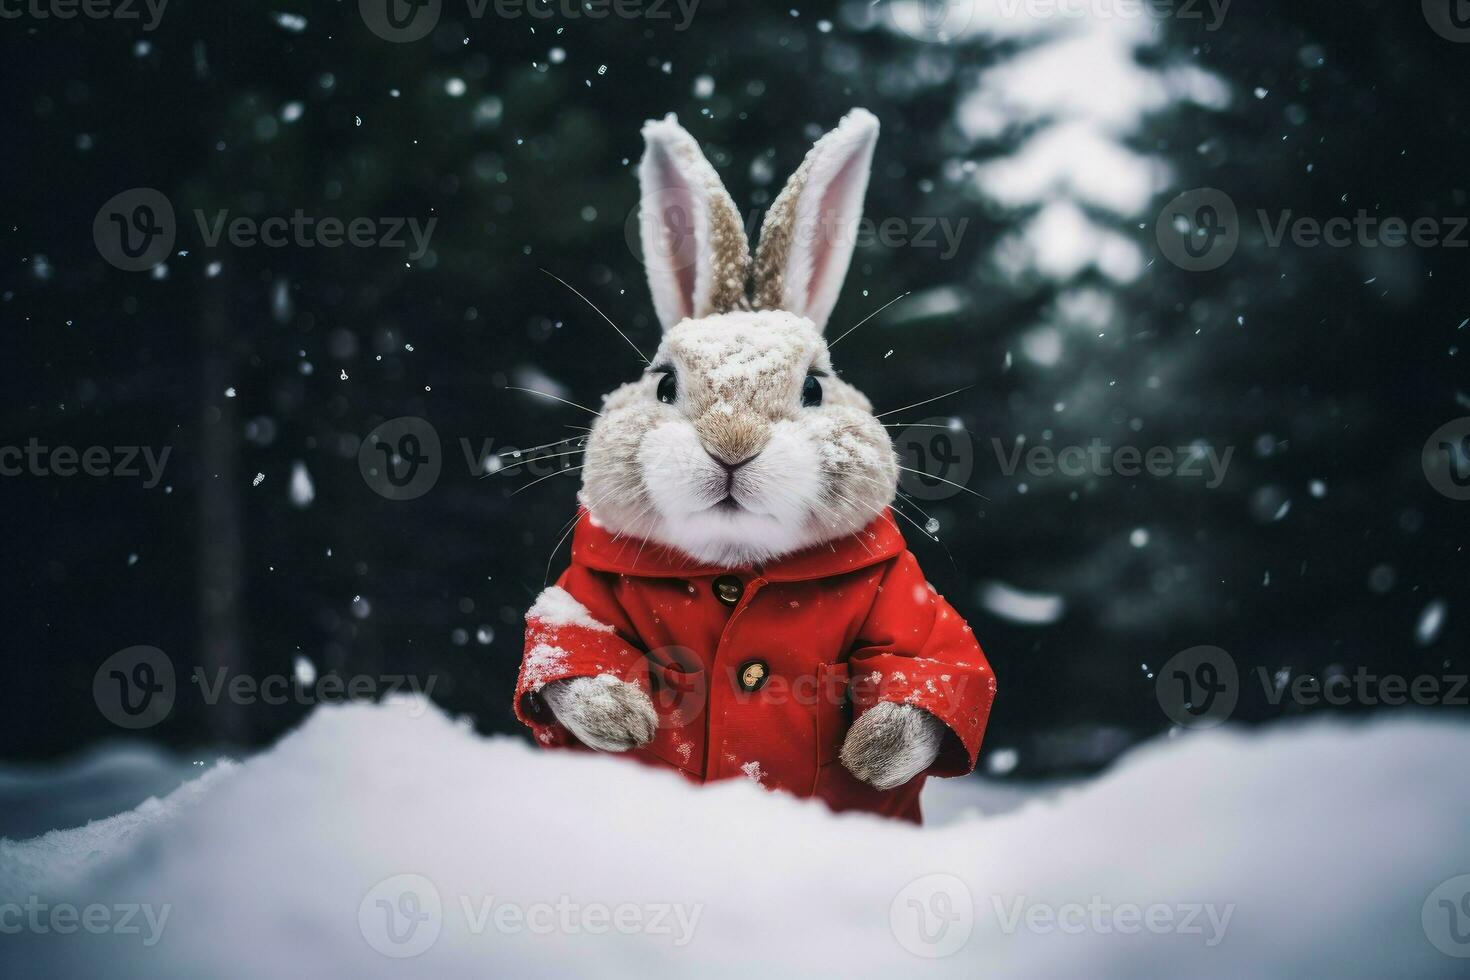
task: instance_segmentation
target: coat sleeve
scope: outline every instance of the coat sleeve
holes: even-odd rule
[[[930,774],[942,776],[962,775],[973,771],[996,690],[994,674],[970,627],[928,583],[911,552],[893,559],[849,658],[851,696],[855,719],[883,700],[913,705],[932,713],[950,729]]]
[[[558,721],[538,693],[548,684],[563,679],[609,674],[636,685],[649,694],[648,661],[637,643],[636,633],[614,594],[609,577],[573,563],[555,584],[542,592],[526,615],[525,649],[516,687],[514,707],[517,718],[531,729],[539,745],[560,746],[581,744]]]

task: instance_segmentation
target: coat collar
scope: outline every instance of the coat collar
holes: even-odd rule
[[[861,531],[838,540],[813,546],[764,565],[727,568],[703,564],[676,550],[648,541],[617,536],[595,524],[584,508],[579,516],[572,543],[572,561],[596,570],[645,577],[692,577],[734,573],[756,574],[770,581],[793,581],[821,578],[842,574],[879,563],[903,552],[906,544],[888,511]]]

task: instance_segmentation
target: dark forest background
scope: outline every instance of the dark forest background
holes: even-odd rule
[[[1435,429],[1469,412],[1467,248],[1270,247],[1251,218],[1257,208],[1324,218],[1354,212],[1445,219],[1467,215],[1470,47],[1431,30],[1418,3],[1236,1],[1218,30],[1171,18],[1135,59],[1163,87],[1195,73],[1215,79],[1217,98],[1164,99],[1110,135],[1158,165],[1145,209],[1130,215],[1080,204],[1087,225],[1133,245],[1144,264],[1130,275],[1007,260],[1038,206],[988,193],[985,176],[1046,122],[1022,113],[985,135],[964,123],[989,74],[1053,39],[1025,31],[941,44],[895,27],[881,4],[700,2],[686,30],[673,19],[472,19],[452,0],[426,40],[390,44],[367,29],[355,2],[171,3],[155,31],[121,20],[0,20],[4,101],[0,227],[0,445],[172,447],[164,478],[1,476],[0,757],[41,760],[120,734],[92,700],[93,674],[113,652],[141,644],[165,650],[181,680],[174,711],[147,734],[176,748],[263,744],[295,723],[305,706],[205,704],[187,678],[195,667],[249,674],[413,675],[485,732],[517,730],[509,706],[525,607],[566,558],[552,551],[575,504],[574,473],[510,495],[535,477],[473,473],[459,442],[500,452],[573,436],[585,413],[507,387],[532,387],[589,405],[639,368],[621,339],[547,270],[581,290],[647,351],[657,336],[639,258],[627,243],[642,120],[672,111],[701,141],[741,206],[763,208],[815,138],[852,106],[867,106],[884,124],[866,209],[872,219],[969,218],[957,249],[861,243],[831,325],[838,332],[908,291],[834,351],[838,367],[884,410],[971,386],[898,420],[959,419],[968,428],[974,492],[923,496],[940,541],[907,534],[933,582],[973,623],[1001,682],[985,750],[993,771],[1037,776],[1101,766],[1129,744],[1168,730],[1151,674],[1174,653],[1203,643],[1228,650],[1242,671],[1465,673],[1468,504],[1434,490],[1419,454]],[[394,248],[205,247],[191,211],[262,217],[305,214],[437,219],[428,253],[414,261]],[[992,446],[1040,443],[1234,447],[1225,480],[1005,475]],[[1239,251],[1223,268],[1190,273],[1164,260],[1153,235],[1159,208],[1181,191],[1204,185],[1228,192],[1244,216]],[[136,186],[161,190],[179,215],[176,251],[154,272],[122,272],[99,255],[92,228],[103,202]],[[425,418],[441,437],[442,473],[431,491],[409,501],[382,497],[359,472],[360,443],[382,421]],[[1245,686],[1236,718],[1256,723],[1298,713]],[[1125,102],[1134,96],[1079,67],[1061,83]],[[1065,163],[1080,183],[1109,164],[1083,155]],[[1015,591],[1034,594],[1045,615],[1016,614]]]

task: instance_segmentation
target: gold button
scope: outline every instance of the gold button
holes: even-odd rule
[[[739,579],[733,576],[723,576],[714,580],[713,587],[716,597],[723,603],[732,607],[738,604],[743,594],[743,586]]]
[[[737,680],[741,689],[746,692],[754,692],[763,686],[769,676],[769,666],[762,660],[750,660],[740,666],[737,676]]]

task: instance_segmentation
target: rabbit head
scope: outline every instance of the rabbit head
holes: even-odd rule
[[[655,541],[709,564],[733,566],[759,562],[857,533],[881,514],[896,494],[898,467],[891,442],[864,395],[834,374],[823,333],[851,258],[878,129],[872,114],[857,108],[816,143],[767,212],[753,261],[739,212],[693,138],[670,116],[644,126],[645,152],[640,165],[642,248],[663,340],[644,375],[607,395],[587,443],[579,499],[596,523],[621,535]]]

